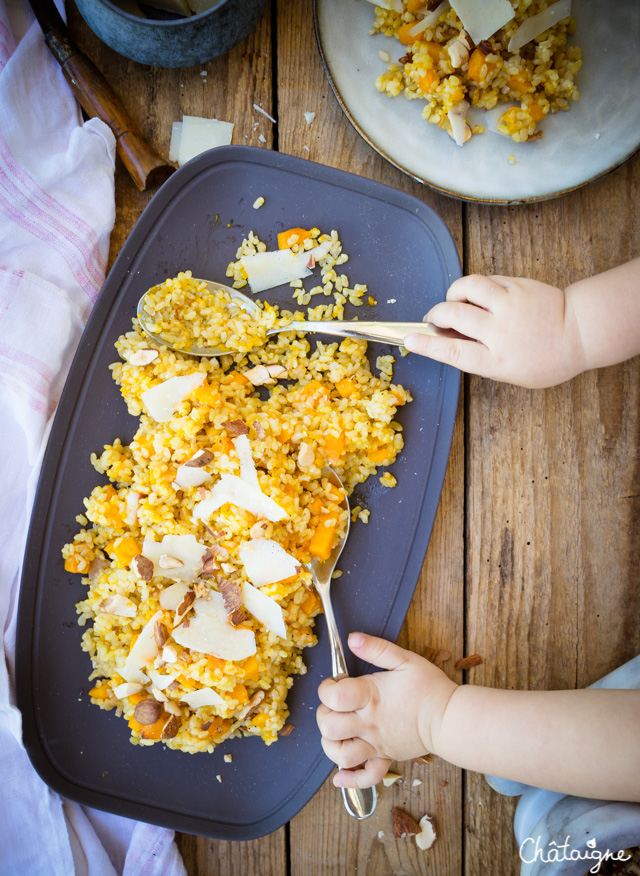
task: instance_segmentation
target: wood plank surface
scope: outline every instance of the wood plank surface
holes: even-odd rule
[[[638,581],[640,567],[637,534],[640,520],[638,463],[640,360],[586,374],[550,390],[528,390],[467,376],[467,447],[466,642],[469,653],[482,653],[485,663],[470,672],[470,682],[512,689],[562,689],[586,686],[640,652]],[[560,286],[618,265],[640,253],[639,186],[639,157],[598,182],[562,198],[537,204],[507,208],[472,206],[468,210],[466,271],[531,277]],[[465,804],[465,874],[486,874],[500,860],[500,873],[518,875],[521,865],[512,830],[514,802],[491,791],[481,776],[469,775]]]
[[[639,529],[640,361],[634,360],[545,391],[528,391],[469,376],[463,379],[458,416],[444,489],[421,577],[399,643],[421,653],[448,652],[441,664],[458,682],[464,679],[452,666],[463,653],[481,653],[484,663],[465,674],[465,682],[512,688],[564,688],[587,685],[640,651],[638,576],[640,566]],[[188,113],[234,122],[234,143],[272,148],[371,178],[413,195],[437,211],[451,231],[466,272],[501,273],[534,277],[561,285],[640,255],[640,155],[594,184],[558,199],[511,208],[461,203],[419,185],[386,163],[358,136],[338,106],[324,73],[315,42],[311,0],[272,0],[254,32],[227,56],[190,69],[167,70],[139,65],[114,53],[92,35],[71,3],[68,10],[71,35],[105,75],[150,142],[161,154],[168,155],[172,123]],[[441,876],[517,876],[520,861],[513,833],[514,802],[493,792],[482,776],[465,773],[436,759],[429,767],[412,763],[397,765],[403,781],[382,790],[375,816],[359,824],[345,814],[340,794],[329,780],[289,825],[262,839],[236,843],[185,835],[177,836],[189,876],[312,876],[437,874]],[[116,222],[111,241],[110,265],[154,192],[139,193],[119,162],[116,171]],[[427,811],[436,818],[439,840],[427,854],[391,837],[389,812],[396,805],[418,818]],[[254,107],[258,105],[278,121],[275,125]],[[304,112],[317,113],[309,126]]]

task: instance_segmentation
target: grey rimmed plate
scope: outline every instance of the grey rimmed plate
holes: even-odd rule
[[[316,35],[325,70],[342,109],[361,136],[388,161],[413,178],[448,195],[471,201],[510,204],[542,200],[562,195],[595,180],[625,162],[640,147],[640,4],[635,0],[620,0],[605,5],[597,0],[574,0],[572,12],[578,27],[571,41],[582,48],[583,64],[576,77],[581,99],[571,103],[571,111],[555,114],[542,122],[543,139],[521,144],[490,130],[459,148],[446,133],[421,118],[422,101],[388,97],[375,89],[375,80],[387,67],[378,54],[383,49],[396,61],[405,50],[395,38],[369,34],[375,17],[374,6],[364,0],[314,0]],[[472,121],[481,123],[484,113],[477,112]]]

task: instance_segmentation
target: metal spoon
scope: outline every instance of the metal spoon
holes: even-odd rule
[[[289,331],[316,332],[332,336],[357,338],[393,344],[399,347],[408,334],[415,333],[437,335],[441,332],[430,323],[420,322],[393,322],[321,320],[317,321],[292,321],[287,326],[270,328],[267,332],[267,336]],[[210,291],[226,291],[238,307],[257,317],[262,311],[256,302],[237,290],[213,281],[197,280],[206,284]],[[148,327],[153,321],[144,308],[147,292],[138,302],[137,315],[140,326],[152,340],[171,349],[175,349],[173,345]],[[206,357],[215,357],[231,352],[223,347],[194,347],[178,351],[187,354]]]
[[[348,536],[350,521],[350,513],[347,517],[347,529],[344,535],[334,546],[327,560],[312,558],[307,567],[311,573],[315,587],[321,599],[326,620],[330,644],[333,678],[338,679],[349,676],[344,652],[337,626],[330,596],[331,577]],[[374,812],[377,802],[377,792],[375,786],[368,788],[341,788],[344,803],[348,813],[353,817],[360,820],[367,818]],[[343,484],[334,470],[328,467],[323,470],[323,474],[332,484],[343,492],[345,507],[349,513],[349,504]]]

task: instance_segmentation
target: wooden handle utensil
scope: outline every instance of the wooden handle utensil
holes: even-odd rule
[[[52,0],[30,0],[30,4],[44,33],[46,42],[62,69],[84,111],[91,117],[98,117],[110,127],[116,139],[117,152],[138,189],[142,191],[158,186],[174,172],[175,167],[164,160],[144,139],[141,131],[125,110],[117,96],[97,67],[81,52],[69,37],[66,26]]]

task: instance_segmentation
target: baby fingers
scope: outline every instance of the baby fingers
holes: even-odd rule
[[[335,741],[350,739],[358,735],[362,728],[362,722],[358,715],[354,712],[336,712],[321,704],[318,708],[316,715],[317,723],[323,737],[329,740],[337,740]]]
[[[335,775],[333,779],[334,786],[339,787],[353,787],[366,788],[371,787],[381,781],[384,776],[388,771],[391,761],[383,758],[375,757],[370,759],[360,768],[349,770],[342,770]]]
[[[377,753],[373,747],[363,739],[355,738],[338,741],[328,739],[323,736],[321,742],[325,754],[335,763],[340,767],[344,769],[351,769],[358,767],[371,757],[376,757]]]
[[[318,694],[321,702],[333,710],[339,712],[351,712],[365,707],[369,701],[369,683],[365,676],[358,678],[345,678],[337,681],[333,679],[325,679],[319,687]]]

